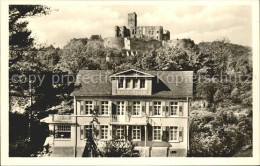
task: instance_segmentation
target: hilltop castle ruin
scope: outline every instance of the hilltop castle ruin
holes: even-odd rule
[[[139,51],[149,50],[156,49],[160,48],[166,42],[170,42],[170,32],[167,30],[163,30],[163,26],[137,26],[137,15],[134,11],[133,13],[128,13],[128,27],[124,26],[115,26],[115,36],[113,37],[109,37],[104,39],[104,44],[105,48],[113,48],[122,49],[127,52],[125,53],[128,55],[134,55]]]
[[[151,40],[153,39],[161,41],[163,40],[164,41],[170,40],[170,32],[167,30],[163,30],[163,27],[161,26],[137,26],[137,15],[134,11],[133,13],[128,13],[128,28],[124,26],[115,26],[115,37],[126,37],[143,39],[147,40]]]

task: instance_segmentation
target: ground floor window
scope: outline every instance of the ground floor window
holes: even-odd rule
[[[71,137],[71,126],[69,125],[56,125],[55,128],[55,138],[58,139],[70,139]]]
[[[117,126],[116,129],[116,138],[122,140],[126,139],[125,138],[125,133],[124,135],[125,131],[124,129],[126,128],[123,126]]]
[[[133,126],[133,130],[132,137],[133,135],[133,140],[141,140],[141,126]]]
[[[156,141],[161,141],[161,126],[154,126],[153,129],[153,140]]]
[[[101,139],[108,139],[108,126],[106,125],[101,125]]]
[[[173,126],[171,127],[170,128],[170,141],[178,141],[178,126]]]

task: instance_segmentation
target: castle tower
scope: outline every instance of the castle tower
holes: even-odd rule
[[[137,16],[135,12],[131,13],[128,13],[128,27],[130,30],[130,37],[133,38],[136,36],[136,32],[137,22]]]

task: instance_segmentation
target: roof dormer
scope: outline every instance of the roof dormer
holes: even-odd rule
[[[132,69],[118,73],[116,73],[110,76],[112,79],[112,95],[151,95],[152,93],[152,79],[154,76],[150,74],[136,70]]]

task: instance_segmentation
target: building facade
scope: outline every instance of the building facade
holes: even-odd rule
[[[74,99],[74,113],[71,115],[51,115],[41,121],[49,124],[49,129],[55,133],[46,140],[52,147],[52,156],[82,156],[86,148],[86,139],[94,127],[95,129],[99,147],[103,146],[105,142],[114,139],[119,139],[123,141],[130,140],[136,144],[136,150],[139,150],[140,156],[151,157],[169,157],[186,156],[189,147],[189,112],[193,89],[193,71],[139,71],[133,69],[113,74],[111,71],[95,70],[81,70],[78,75],[81,80],[81,88],[73,93]],[[95,116],[92,113],[94,109],[99,113]],[[98,122],[92,123],[94,116]]]

